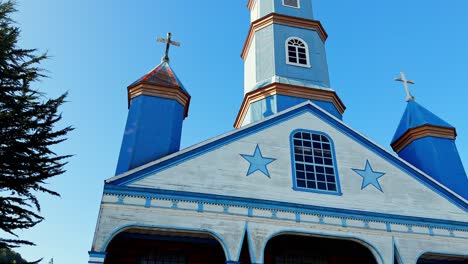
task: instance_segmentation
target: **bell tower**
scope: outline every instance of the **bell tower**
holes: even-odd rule
[[[328,36],[320,22],[313,19],[312,0],[250,0],[247,5],[251,13],[251,26],[241,56],[244,61],[244,99],[234,126],[238,128],[262,119],[308,100],[312,101],[336,117],[341,119],[346,108],[334,90],[330,88],[330,83],[325,48],[325,43]]]

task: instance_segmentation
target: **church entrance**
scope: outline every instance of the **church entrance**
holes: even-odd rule
[[[464,264],[468,263],[468,256],[461,256],[446,254],[431,253],[427,253],[423,255],[418,259],[417,264]]]
[[[349,240],[343,240],[309,236],[291,235],[281,235],[271,239],[267,244],[265,249],[264,260],[264,264],[354,264],[358,263],[363,264],[375,264],[377,263],[371,251],[367,248],[359,243]]]
[[[165,230],[143,229],[133,228],[121,233],[114,237],[108,246],[105,264],[157,264],[161,263],[168,264],[214,264],[225,263],[225,253],[220,243],[210,234],[189,232],[177,232]]]

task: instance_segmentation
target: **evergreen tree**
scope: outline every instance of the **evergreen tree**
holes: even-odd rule
[[[0,263],[9,264],[13,263],[18,264],[30,264],[30,263],[23,259],[20,254],[17,253],[11,250],[6,248],[2,248],[1,250],[0,248]]]
[[[45,181],[52,177],[64,174],[67,155],[59,155],[53,152],[51,147],[65,140],[67,133],[71,131],[71,127],[60,129],[55,128],[62,116],[57,110],[64,102],[66,94],[54,99],[46,98],[43,93],[30,86],[45,76],[39,65],[43,60],[47,58],[47,54],[37,55],[37,49],[21,49],[18,45],[20,30],[11,18],[12,13],[16,11],[14,1],[0,1],[0,229],[13,236],[9,238],[0,237],[0,248],[10,248],[22,245],[35,245],[31,242],[17,237],[16,232],[21,229],[25,229],[33,227],[44,219],[40,214],[40,204],[35,195],[41,192],[59,196],[59,194],[45,187]]]

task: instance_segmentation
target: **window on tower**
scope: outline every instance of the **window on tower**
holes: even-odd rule
[[[286,58],[287,56],[286,62],[287,64],[305,67],[310,67],[308,46],[307,46],[306,42],[299,38],[293,37],[295,38],[291,38],[287,39],[286,44]]]
[[[283,5],[285,6],[297,8],[300,8],[300,3],[299,1],[301,0],[283,0]]]
[[[303,130],[292,132],[291,144],[292,152],[293,177],[294,181],[293,184],[295,190],[304,191],[309,191],[336,194],[341,194],[334,155],[333,144],[329,137],[323,133]]]

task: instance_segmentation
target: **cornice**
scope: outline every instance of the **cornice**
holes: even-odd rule
[[[277,24],[313,30],[317,32],[324,43],[328,37],[328,35],[320,22],[320,21],[301,18],[284,15],[272,13],[255,21],[251,23],[248,35],[244,45],[241,57],[245,60],[247,53],[253,39],[255,33],[260,30],[264,28],[273,24]]]
[[[185,109],[184,113],[184,117],[188,117],[189,103],[190,105],[191,96],[179,87],[172,87],[160,85],[156,85],[147,83],[140,83],[136,85],[128,87],[128,106],[130,109],[130,101],[134,98],[141,95],[145,95],[175,100],[181,104]]]
[[[434,137],[444,138],[451,139],[455,139],[457,135],[455,128],[444,127],[429,125],[425,125],[410,129],[403,134],[400,138],[393,143],[391,145],[394,151],[398,153],[411,143],[416,140],[422,138],[431,136]]]
[[[245,95],[240,109],[234,125],[235,128],[240,128],[250,105],[255,102],[266,98],[270,96],[277,95],[284,95],[293,97],[304,98],[312,100],[317,100],[331,102],[342,115],[346,109],[346,107],[338,96],[335,91],[318,89],[286,84],[278,83],[274,83],[259,89],[250,92]]]
[[[258,0],[249,0],[247,4],[247,8],[251,11],[253,7],[257,1]]]

